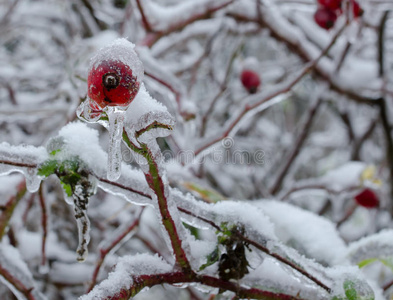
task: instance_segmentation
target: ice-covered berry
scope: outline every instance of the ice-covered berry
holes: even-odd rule
[[[373,190],[372,190],[368,188],[365,189],[354,197],[358,205],[368,208],[374,208],[379,206],[379,199],[378,197]]]
[[[243,70],[241,74],[241,78],[240,78],[243,85],[246,88],[248,92],[252,94],[256,92],[261,83],[261,81],[259,75],[255,72],[251,70],[245,69],[247,70]]]
[[[342,0],[318,0],[318,4],[323,7],[332,10],[337,10],[341,8]]]
[[[358,17],[362,16],[364,11],[363,10],[357,1],[353,1],[352,5],[353,13],[354,18],[358,18]]]
[[[333,27],[336,21],[337,17],[336,13],[332,10],[327,8],[321,7],[315,12],[314,17],[315,22],[321,27],[327,30]]]
[[[137,94],[143,78],[143,66],[134,49],[134,45],[125,39],[119,39],[110,45],[100,50],[91,60],[88,76],[88,96],[91,108],[98,111],[107,106],[114,106],[127,107],[133,100]]]

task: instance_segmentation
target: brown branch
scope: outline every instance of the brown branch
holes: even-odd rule
[[[338,228],[343,224],[352,216],[356,209],[358,205],[354,202],[349,208],[347,212],[345,214],[342,219],[337,222],[336,227]]]
[[[253,299],[276,300],[298,300],[302,298],[285,294],[270,292],[255,288],[245,288],[234,282],[232,282],[206,275],[197,275],[196,273],[178,272],[173,272],[171,273],[167,273],[147,275],[141,275],[133,277],[133,285],[126,289],[124,288],[116,295],[105,298],[105,300],[126,300],[135,295],[146,287],[152,287],[156,285],[169,284],[174,284],[195,282],[233,292],[240,298]]]
[[[391,199],[393,199],[393,140],[391,134],[390,126],[387,109],[387,105],[385,99],[381,97],[381,101],[379,102],[380,110],[380,117],[382,125],[383,130],[385,135],[386,143],[386,156],[389,168],[389,172],[390,190]],[[391,212],[393,215],[393,205],[391,208]]]
[[[376,120],[373,120],[368,128],[365,132],[359,139],[354,141],[354,143],[351,155],[351,160],[360,160],[360,151],[363,144],[371,135],[376,127],[376,126],[378,123],[378,119],[374,119]]]
[[[140,12],[142,18],[142,22],[145,29],[148,33],[155,31],[152,28],[150,23],[146,17],[143,7],[141,4],[140,0],[136,0],[138,8]]]
[[[0,240],[2,239],[6,231],[6,229],[13,214],[15,208],[18,203],[26,193],[26,181],[24,180],[17,185],[16,189],[17,191],[15,195],[10,197],[10,198],[7,202],[2,208],[1,206],[0,223]]]
[[[22,163],[10,161],[4,160],[0,160],[0,164],[4,164],[20,167],[33,168],[35,168],[39,165],[35,164],[32,164]]]
[[[385,11],[382,18],[379,26],[378,35],[378,54],[379,72],[379,76],[382,77],[384,76],[384,34],[388,15],[390,11]]]
[[[32,287],[26,287],[23,282],[22,282],[0,264],[0,275],[11,284],[21,293],[29,300],[36,300],[36,299],[32,293],[32,292],[34,288]]]
[[[43,232],[41,248],[42,255],[41,260],[41,265],[42,267],[46,266],[47,262],[46,257],[46,245],[47,233],[48,233],[47,229],[48,221],[46,203],[44,195],[43,187],[43,183],[41,183],[38,193],[39,197],[39,202],[41,209],[41,223]]]
[[[322,101],[322,99],[319,95],[315,102],[310,108],[308,112],[307,118],[302,127],[300,131],[300,134],[297,139],[294,146],[290,152],[288,159],[284,163],[279,171],[275,181],[270,190],[270,194],[274,195],[278,192],[284,179],[293,163],[298,155],[307,137],[312,125],[314,119],[316,115]]]
[[[171,33],[182,30],[186,26],[195,22],[198,20],[204,19],[210,17],[214,13],[220,10],[233,3],[235,0],[230,0],[222,4],[208,8],[204,11],[200,13],[193,14],[189,19],[183,21],[171,24],[167,30],[160,32],[155,32],[147,35],[145,39],[141,44],[146,45],[144,46],[150,47],[156,43],[160,39],[165,36],[169,35]]]
[[[227,67],[224,79],[224,81],[222,82],[220,90],[215,97],[211,102],[206,112],[203,116],[202,118],[201,125],[200,136],[204,136],[205,134],[207,122],[214,109],[215,106],[218,100],[222,95],[225,92],[229,78],[230,73],[232,69],[233,63],[235,59],[243,47],[244,43],[240,43],[239,45],[232,54]]]

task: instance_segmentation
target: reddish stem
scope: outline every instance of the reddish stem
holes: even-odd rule
[[[19,201],[25,195],[26,191],[26,184],[25,179],[18,184],[16,188],[17,190],[16,194],[10,197],[6,204],[2,207],[2,211],[0,215],[0,241],[4,235],[10,219],[11,219],[14,210]]]
[[[43,187],[43,183],[41,183],[39,190],[39,202],[41,209],[41,223],[43,231],[42,241],[41,248],[42,253],[41,262],[41,266],[45,266],[46,264],[46,247],[47,231],[47,227],[48,221],[46,203],[44,195]]]
[[[298,300],[302,298],[285,294],[266,291],[255,288],[245,288],[234,282],[224,280],[206,275],[199,275],[195,273],[181,272],[168,273],[147,275],[141,275],[133,277],[133,285],[127,289],[123,289],[117,294],[106,298],[105,300],[126,300],[135,295],[145,287],[152,287],[156,285],[167,284],[174,284],[196,282],[212,287],[214,287],[234,292],[239,298],[273,300]]]
[[[0,275],[11,284],[21,293],[29,300],[36,300],[36,299],[32,294],[33,287],[26,287],[23,282],[22,282],[0,264]]]
[[[136,0],[138,8],[141,14],[143,25],[146,31],[148,32],[152,32],[153,30],[150,24],[150,23],[146,17],[143,7],[141,4],[140,0]]]

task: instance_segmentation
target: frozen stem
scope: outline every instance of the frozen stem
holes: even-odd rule
[[[42,271],[46,272],[47,265],[46,252],[46,248],[47,228],[47,219],[48,221],[46,203],[44,195],[43,187],[43,183],[41,183],[38,194],[39,194],[39,202],[41,209],[41,223],[43,232],[41,248],[42,255],[41,258],[41,265]]]
[[[167,284],[187,283],[194,282],[213,287],[234,292],[239,298],[252,299],[277,300],[300,300],[301,298],[280,293],[276,293],[254,288],[245,288],[234,282],[224,280],[206,275],[199,275],[195,273],[181,272],[174,272],[170,273],[134,276],[133,280],[133,285],[127,289],[123,289],[115,296],[107,297],[106,300],[124,300],[129,299],[139,293],[144,287],[152,287],[156,285]]]
[[[1,206],[0,223],[0,240],[1,240],[5,233],[10,219],[11,219],[13,212],[15,208],[18,203],[26,193],[26,183],[24,179],[23,181],[19,183],[16,189],[17,189],[16,195],[12,196],[2,208]]]
[[[169,236],[176,260],[177,264],[184,270],[190,273],[191,269],[190,264],[182,247],[182,242],[179,236],[174,220],[169,211],[166,189],[169,188],[165,186],[159,170],[158,162],[155,159],[151,151],[146,144],[141,143],[141,148],[134,145],[128,137],[127,133],[124,129],[123,134],[123,139],[130,149],[143,156],[147,161],[150,169],[145,174],[146,179],[150,187],[154,192],[157,197],[159,211],[162,219],[162,222]]]

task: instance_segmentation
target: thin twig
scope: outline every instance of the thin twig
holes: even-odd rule
[[[234,2],[234,0],[228,0],[226,3],[220,4],[216,6],[212,5],[208,6],[204,11],[192,15],[187,19],[179,22],[175,20],[169,27],[167,30],[159,32],[155,32],[147,35],[144,41],[141,42],[141,44],[146,46],[151,47],[160,39],[165,36],[167,36],[171,33],[181,30],[188,25],[193,23],[199,20],[204,19],[210,16],[214,13],[226,7]]]
[[[224,79],[221,85],[220,91],[219,91],[211,102],[203,117],[202,116],[201,127],[200,135],[202,138],[205,134],[207,122],[214,109],[215,106],[219,98],[222,96],[226,89],[230,74],[232,69],[233,63],[235,59],[238,55],[242,48],[243,48],[244,44],[243,42],[240,42],[233,53],[232,54],[227,67]]]
[[[142,22],[145,29],[148,33],[155,31],[152,28],[152,27],[145,14],[144,9],[140,1],[141,0],[136,0],[138,8],[140,12],[142,18]]]
[[[18,203],[26,193],[26,182],[27,181],[23,180],[17,185],[16,189],[17,191],[15,195],[11,196],[9,200],[7,202],[2,208],[1,206],[0,223],[0,242],[3,237],[6,231],[6,229],[13,214],[15,208]]]
[[[48,231],[47,228],[48,221],[46,203],[44,195],[43,187],[43,183],[41,183],[38,193],[39,197],[39,201],[41,209],[41,223],[43,232],[41,248],[42,255],[41,260],[41,265],[42,267],[46,266],[47,262],[46,257],[46,240]]]
[[[288,171],[298,155],[307,137],[314,119],[317,114],[318,109],[322,101],[322,97],[318,96],[314,104],[313,103],[308,112],[306,121],[304,123],[300,131],[300,134],[297,139],[287,159],[280,169],[277,176],[275,181],[270,190],[270,194],[274,195],[277,193],[285,177],[288,173]]]

